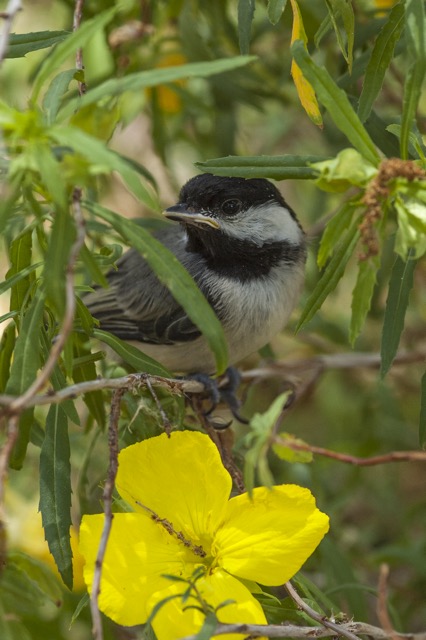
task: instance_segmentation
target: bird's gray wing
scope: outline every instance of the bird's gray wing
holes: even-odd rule
[[[131,248],[117,263],[117,269],[107,273],[109,288],[97,288],[92,292],[83,297],[83,301],[93,316],[99,320],[101,329],[112,333],[121,339],[160,344],[170,344],[190,341],[202,334],[188,317],[182,307],[178,304],[165,286],[161,284],[150,267],[138,252]],[[167,246],[173,235],[176,240],[176,227],[171,231],[161,231],[160,240]]]

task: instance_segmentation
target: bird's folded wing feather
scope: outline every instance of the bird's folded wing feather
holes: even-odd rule
[[[134,250],[130,250],[117,263],[118,271],[111,271],[107,276],[109,288],[97,288],[82,299],[84,303],[95,318],[99,320],[101,329],[110,332],[121,339],[160,344],[191,341],[200,335],[200,331],[192,322],[164,285],[161,284],[145,260]]]

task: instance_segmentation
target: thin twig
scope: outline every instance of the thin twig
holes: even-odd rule
[[[73,20],[73,31],[77,31],[80,26],[81,22],[84,3],[84,0],[76,0],[75,5]],[[81,47],[76,51],[76,68],[80,71],[84,72],[83,51]],[[78,88],[80,96],[85,95],[87,88],[86,83],[83,81],[78,81]]]
[[[392,640],[399,640],[399,634],[394,629],[390,619],[387,606],[388,592],[389,564],[383,563],[380,567],[378,586],[378,597],[376,610],[378,619],[383,628]]]
[[[118,467],[118,422],[120,414],[121,403],[121,399],[124,393],[124,389],[119,389],[113,392],[111,403],[111,411],[110,415],[108,436],[109,452],[109,467],[103,493],[104,509],[104,524],[98,549],[95,565],[90,604],[92,619],[92,632],[95,640],[103,640],[103,634],[101,618],[98,603],[98,598],[100,593],[100,589],[103,561],[105,556],[107,544],[111,529],[113,520],[112,505],[112,498]]]
[[[352,353],[322,355],[304,359],[287,361],[280,361],[264,367],[241,372],[241,376],[244,381],[260,380],[279,376],[286,377],[291,374],[300,374],[306,371],[311,371],[317,367],[321,370],[336,369],[379,368],[380,364],[380,354]],[[42,405],[60,403],[68,399],[72,399],[95,390],[124,388],[130,390],[146,386],[146,374],[130,374],[122,377],[112,379],[104,378],[74,384],[57,391],[51,390],[46,394],[33,397],[25,401],[25,408]],[[149,375],[150,382],[156,386],[164,386],[177,393],[201,394],[206,391],[204,384],[196,380],[186,379],[167,378],[160,376]],[[420,362],[425,361],[426,353],[417,351],[415,352],[402,352],[397,355],[394,361],[394,366]],[[4,394],[0,394],[0,404],[7,408],[6,414],[14,413],[15,404],[19,397]]]
[[[13,22],[15,17],[18,12],[22,10],[22,5],[21,0],[10,0],[6,9],[6,11],[1,13],[0,17],[4,19],[3,29],[0,35],[0,66],[5,58],[7,51],[9,43],[10,34]]]
[[[160,414],[163,425],[163,429],[169,437],[171,432],[172,427],[167,415],[163,408],[159,399],[148,376],[146,378],[146,385],[155,403]]]
[[[351,455],[334,451],[300,442],[290,438],[289,439],[276,436],[273,441],[279,445],[297,451],[305,451],[314,454],[330,458],[340,462],[346,463],[358,466],[372,466],[397,462],[415,461],[418,462],[426,462],[426,452],[420,451],[396,451],[366,458]]]
[[[264,637],[273,638],[304,638],[308,640],[314,638],[338,637],[343,636],[346,631],[355,634],[368,636],[376,640],[394,640],[387,632],[380,628],[361,622],[350,622],[337,625],[338,630],[334,630],[321,627],[311,627],[313,626],[300,627],[296,625],[285,623],[281,625],[234,624],[219,624],[213,632],[212,637],[228,634],[240,634],[252,638]],[[397,634],[403,640],[426,640],[426,632],[417,633]],[[180,639],[182,640],[197,640],[198,635],[190,635]]]
[[[289,580],[284,586],[292,599],[300,610],[304,611],[308,616],[328,629],[330,629],[345,637],[349,640],[360,640],[358,636],[350,630],[342,629],[342,626],[335,623],[328,619],[327,617],[320,614],[310,607],[299,595]]]

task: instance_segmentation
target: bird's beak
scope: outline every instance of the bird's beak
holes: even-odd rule
[[[219,229],[220,225],[217,220],[201,212],[192,212],[188,210],[186,203],[181,203],[172,206],[163,211],[163,215],[167,218],[171,220],[199,227],[208,226],[214,229]]]

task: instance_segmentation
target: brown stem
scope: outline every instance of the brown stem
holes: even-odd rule
[[[112,498],[118,467],[118,422],[120,414],[121,403],[121,399],[124,393],[124,389],[117,389],[113,394],[111,402],[111,411],[110,415],[108,436],[109,452],[109,467],[103,493],[104,509],[104,524],[98,549],[95,566],[90,604],[92,619],[92,632],[95,640],[103,640],[103,634],[101,617],[98,604],[98,599],[101,587],[102,566],[106,551],[107,544],[111,529],[113,520],[112,505]]]
[[[75,5],[73,20],[73,31],[76,31],[80,26],[82,18],[83,7],[84,5],[84,0],[76,0]],[[76,51],[76,68],[80,71],[84,72],[83,51],[81,47]],[[87,88],[86,83],[83,81],[78,81],[78,88],[80,96],[85,95]]]
[[[10,34],[13,22],[15,17],[18,12],[22,10],[22,5],[21,0],[9,0],[8,7],[7,5],[6,11],[2,12],[0,16],[4,21],[3,29],[0,35],[0,66],[5,58],[7,51],[9,43]]]
[[[335,623],[328,619],[327,617],[320,614],[310,607],[299,595],[289,580],[284,586],[292,599],[300,610],[304,611],[309,617],[318,622],[325,627],[339,633],[339,635],[346,637],[349,640],[360,640],[358,636],[350,630],[342,629],[342,626]]]

